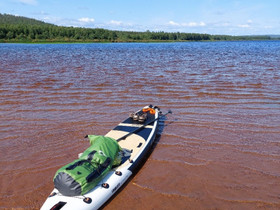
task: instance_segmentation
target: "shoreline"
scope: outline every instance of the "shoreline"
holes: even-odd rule
[[[4,43],[11,44],[94,44],[94,43],[98,44],[119,43],[180,43],[199,42],[239,42],[246,41],[244,42],[251,41],[258,41],[256,42],[263,41],[280,41],[280,39],[252,39],[250,40],[198,40],[200,41],[188,40],[184,41],[180,40],[154,40],[130,41],[132,40],[124,41],[94,41],[90,40],[74,41],[75,40],[67,41],[63,40],[59,41],[60,40],[54,41],[46,40],[30,41],[26,41],[4,40],[0,40],[0,44],[6,44]]]

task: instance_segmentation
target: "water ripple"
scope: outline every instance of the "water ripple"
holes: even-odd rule
[[[1,205],[6,208],[39,208],[53,187],[52,180],[54,174],[59,167],[77,158],[77,154],[87,148],[89,143],[82,138],[87,134],[105,134],[130,113],[148,104],[158,105],[165,112],[170,109],[174,112],[162,124],[161,137],[148,161],[133,182],[136,187],[135,194],[143,189],[149,189],[148,196],[153,191],[158,199],[150,200],[147,195],[141,198],[155,208],[160,206],[160,198],[171,208],[216,208],[227,209],[232,207],[237,209],[248,208],[254,209],[260,206],[273,209],[279,207],[279,197],[272,195],[279,193],[280,174],[279,170],[280,152],[280,72],[280,41],[266,41],[264,42],[231,42],[163,43],[81,44],[35,44],[0,44],[0,95],[0,151],[1,157],[0,166],[2,179],[0,193]],[[134,198],[122,191],[106,208],[117,207],[124,199],[128,205],[134,203]],[[177,200],[174,204],[168,196]],[[246,197],[240,198],[240,193]]]

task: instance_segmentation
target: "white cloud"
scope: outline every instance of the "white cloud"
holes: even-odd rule
[[[108,22],[101,22],[95,25],[95,27],[108,29],[110,30],[114,30],[131,31],[144,31],[144,29],[140,29],[144,27],[143,26],[127,22],[120,21],[116,20],[112,20]],[[146,28],[145,30],[147,30]]]
[[[173,21],[169,21],[168,24],[174,26],[180,26],[180,24]]]
[[[172,21],[170,21],[166,24],[170,26],[185,27],[202,27],[206,26],[206,23],[201,21],[202,22],[193,22],[183,23],[179,23]]]
[[[194,22],[190,22],[185,24],[183,24],[190,27],[194,27],[198,25],[198,23]]]
[[[247,23],[245,24],[238,24],[238,27],[243,28],[250,28],[253,23],[253,21],[251,20],[247,20]]]
[[[24,4],[31,5],[36,5],[37,4],[37,0],[18,0],[19,2]]]
[[[201,27],[206,26],[206,23],[202,22],[201,22],[200,21],[199,26],[203,26]]]
[[[212,24],[216,27],[221,27],[221,28],[225,27],[229,27],[230,26],[230,22],[221,22],[217,23]]]
[[[85,17],[83,18],[78,19],[79,22],[86,23],[93,23],[95,20],[92,18]]]
[[[111,20],[109,23],[111,25],[119,26],[123,24],[122,21]]]
[[[243,28],[249,28],[251,26],[248,24],[239,24],[238,27]]]

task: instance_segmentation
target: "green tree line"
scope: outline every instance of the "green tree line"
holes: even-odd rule
[[[189,41],[234,40],[266,40],[270,39],[270,36],[237,36],[215,35],[194,33],[166,32],[153,32],[149,31],[143,32],[119,31],[115,31],[98,28],[94,29],[90,28],[68,27],[58,26],[33,19],[4,14],[0,14],[0,42],[39,42],[43,41],[50,42],[136,42],[159,41]]]

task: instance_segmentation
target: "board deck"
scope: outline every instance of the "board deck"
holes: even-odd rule
[[[131,133],[133,133],[124,139],[117,141],[123,150],[123,157],[122,163],[111,170],[97,186],[83,196],[64,196],[54,189],[51,195],[47,199],[41,209],[58,209],[98,209],[124,184],[143,160],[150,148],[155,138],[158,125],[159,109],[155,107],[155,114],[147,113],[147,119],[143,122],[136,121],[131,118],[127,118],[106,134],[105,136],[113,138],[117,140],[126,135]],[[101,187],[105,182],[108,186],[108,188]],[[91,202],[85,202],[86,199]],[[141,110],[137,112],[141,114]]]

